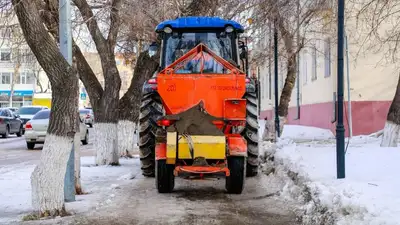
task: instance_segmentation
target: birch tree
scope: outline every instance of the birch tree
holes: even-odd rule
[[[52,89],[52,105],[49,125],[46,136],[46,141],[43,148],[39,164],[35,168],[31,176],[32,194],[32,202],[34,209],[38,212],[39,216],[56,216],[65,214],[64,199],[64,180],[67,162],[71,151],[75,134],[77,130],[76,122],[78,118],[78,78],[72,68],[61,54],[55,41],[47,32],[40,17],[37,2],[31,1],[11,0],[26,41],[41,66],[47,74],[51,83]]]

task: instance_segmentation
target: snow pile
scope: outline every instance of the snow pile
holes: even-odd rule
[[[122,184],[129,181],[130,179],[134,179],[136,175],[140,173],[140,163],[138,159],[127,159],[121,158],[120,161],[121,166],[95,166],[95,157],[81,157],[81,179],[83,190],[88,194],[76,196],[76,202],[66,203],[66,210],[71,213],[80,213],[87,212],[96,208],[100,205],[109,204],[115,196],[113,193]],[[16,164],[9,166],[0,167],[0,224],[15,223],[21,220],[23,216],[32,212],[33,210],[31,203],[31,188],[30,177],[35,166],[36,165]]]
[[[305,126],[295,125],[286,125],[283,130],[281,137],[283,139],[289,139],[287,138],[294,140],[321,140],[334,139],[335,137],[331,131],[329,130],[318,128]]]
[[[347,224],[351,225],[362,224],[400,224],[400,193],[398,189],[400,182],[398,175],[400,168],[400,148],[379,148],[380,139],[366,136],[352,137],[346,155],[346,179],[336,179],[336,149],[334,141],[313,141],[297,143],[292,140],[307,136],[312,140],[322,140],[322,135],[327,135],[326,139],[332,138],[327,130],[324,134],[320,129],[305,128],[300,126],[285,125],[284,131],[290,131],[275,145],[267,142],[263,143],[264,159],[263,171],[268,174],[275,173],[273,175],[285,180],[286,184],[280,195],[290,199],[295,199],[301,203],[301,216],[304,224]],[[317,138],[312,138],[312,132],[315,132]]]

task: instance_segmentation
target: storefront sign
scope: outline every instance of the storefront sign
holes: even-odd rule
[[[31,90],[15,90],[13,94],[13,96],[31,96],[33,95],[33,91]],[[0,96],[10,96],[11,91],[9,90],[0,90]]]

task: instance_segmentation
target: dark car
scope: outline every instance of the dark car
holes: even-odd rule
[[[7,138],[10,134],[15,134],[19,137],[21,137],[23,128],[22,122],[18,117],[18,116],[14,114],[11,110],[5,108],[1,108],[3,109],[0,109],[0,134],[3,138]]]

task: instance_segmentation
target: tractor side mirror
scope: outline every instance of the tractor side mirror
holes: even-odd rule
[[[157,52],[159,48],[158,47],[157,43],[155,42],[154,42],[149,46],[148,53],[150,57],[154,56]]]

